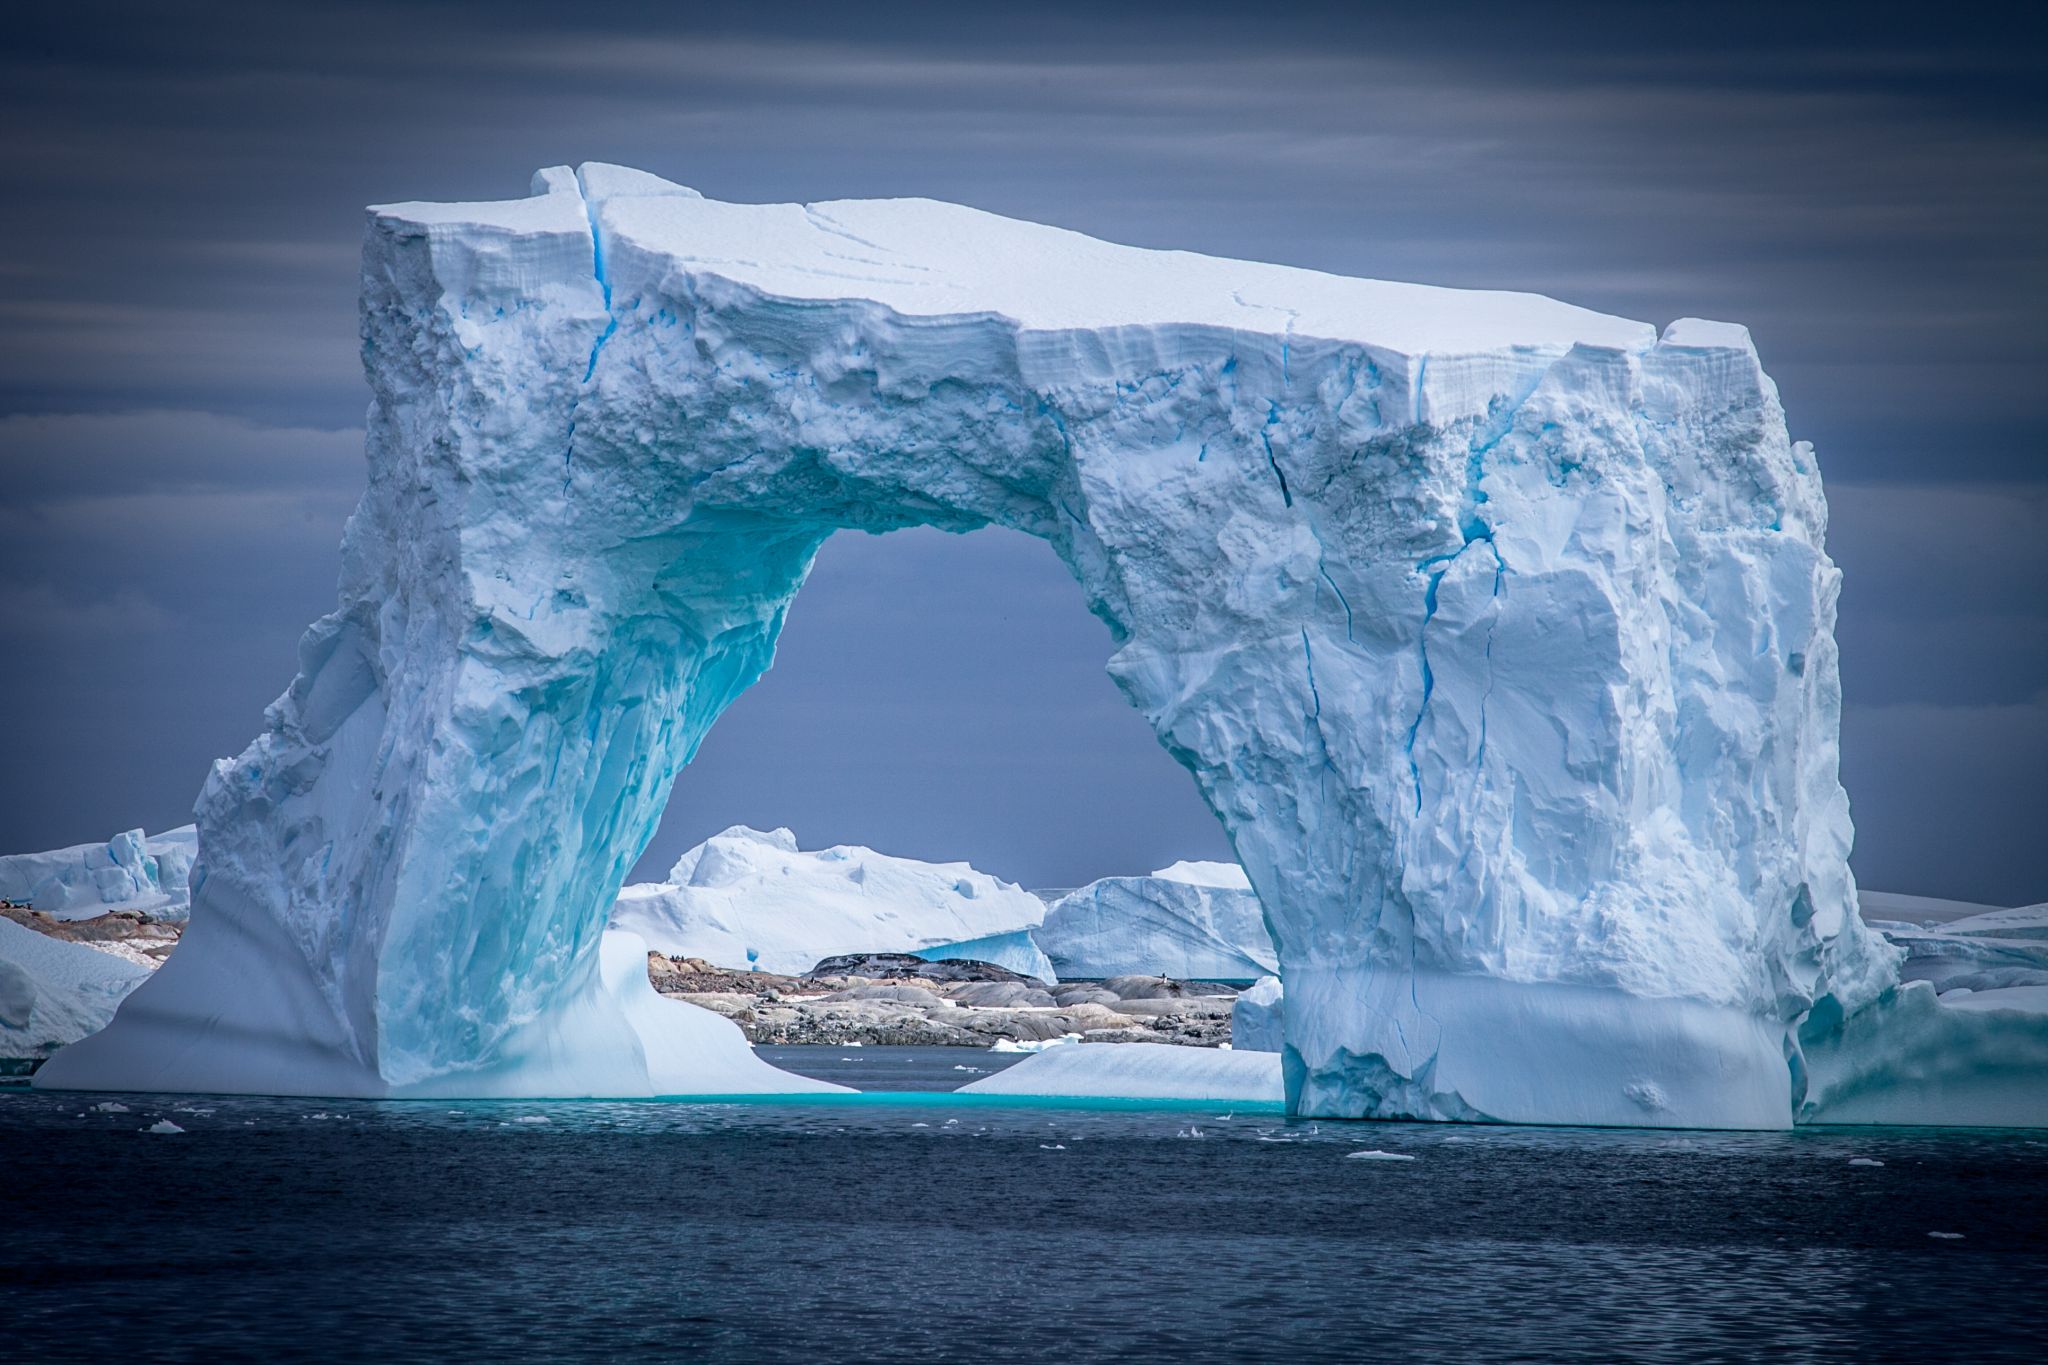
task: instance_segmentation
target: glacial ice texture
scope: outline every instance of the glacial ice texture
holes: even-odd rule
[[[925,200],[727,205],[632,170],[544,170],[527,200],[373,209],[363,258],[363,352],[371,389],[368,488],[345,536],[339,606],[303,638],[299,673],[248,750],[215,770],[200,800],[193,928],[107,1031],[53,1060],[45,1084],[236,1090],[318,1086],[336,1093],[560,1093],[651,1088],[597,968],[606,916],[676,777],[724,706],[761,674],[818,546],[835,531],[1006,526],[1046,540],[1106,628],[1110,673],[1215,810],[1263,904],[1286,987],[1286,1095],[1306,1114],[1757,1126],[1788,1124],[1800,1099],[1799,1023],[1820,1001],[1851,1015],[1891,986],[1896,955],[1857,921],[1837,757],[1836,590],[1820,478],[1741,327],[1687,320],[1656,330],[1531,295],[1454,291],[1132,248]]]

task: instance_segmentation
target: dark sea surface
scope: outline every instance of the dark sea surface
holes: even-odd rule
[[[1308,1122],[1223,1107],[1060,1107],[935,1093],[1015,1059],[965,1049],[763,1049],[781,1065],[897,1092],[881,1099],[761,1103],[388,1103],[0,1092],[0,1361],[899,1361],[2048,1360],[2048,1134],[1839,1129],[1753,1134]],[[166,1118],[185,1132],[138,1132]],[[1413,1160],[1357,1159],[1373,1149]]]

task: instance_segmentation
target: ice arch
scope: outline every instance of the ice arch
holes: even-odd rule
[[[1822,487],[1740,327],[1683,321],[1664,332],[1532,296],[1448,291],[1124,247],[935,202],[726,205],[630,170],[543,171],[526,201],[374,209],[363,266],[370,486],[346,536],[340,606],[304,637],[300,673],[248,751],[217,769],[199,802],[202,852],[190,939],[107,1031],[52,1063],[48,1083],[358,1093],[641,1093],[770,1083],[657,1063],[600,977],[604,913],[706,727],[768,664],[784,611],[824,538],[839,529],[1011,527],[1049,540],[1114,638],[1111,672],[1221,818],[1265,905],[1283,965],[1289,1100],[1306,1113],[1761,1126],[1788,1123],[1802,1077],[1794,1027],[1817,999],[1853,1007],[1882,987],[1891,963],[1853,915],[1847,807],[1836,777],[1837,685]]]

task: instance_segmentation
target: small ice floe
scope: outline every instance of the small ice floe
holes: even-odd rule
[[[848,1048],[862,1048],[865,1044],[860,1041],[848,1041],[842,1045]]]
[[[1179,1138],[1199,1140],[1204,1139],[1205,1135],[1198,1126],[1180,1129],[1175,1136]]]
[[[146,1128],[137,1131],[155,1134],[177,1134],[185,1132],[183,1128],[167,1119],[162,1119]]]
[[[961,1064],[956,1064],[952,1069],[956,1071],[982,1075],[985,1069]]]
[[[1850,1158],[1847,1164],[1853,1167],[1882,1167],[1886,1164],[1881,1160],[1864,1157]]]
[[[944,1122],[944,1126],[956,1126],[960,1121],[956,1118],[950,1118]]]
[[[1415,1156],[1374,1149],[1369,1149],[1347,1153],[1347,1159],[1404,1162],[1416,1160]]]
[[[92,1112],[105,1113],[126,1113],[131,1112],[128,1106],[114,1101],[107,1101],[90,1107]]]
[[[310,1114],[302,1115],[303,1119],[320,1121],[331,1120],[346,1120],[350,1118],[350,1114],[342,1113],[332,1113],[325,1111],[318,1111]]]
[[[1066,1150],[1064,1144],[1051,1144],[1041,1143],[1039,1146],[1040,1150],[1055,1151],[1062,1151]]]
[[[1212,1116],[1212,1121],[1225,1122],[1234,1121],[1234,1113],[1228,1113],[1218,1116]]]
[[[1961,1240],[1966,1236],[1962,1233],[1942,1231],[1929,1231],[1928,1236],[1933,1239],[1946,1240]]]
[[[1033,1040],[998,1039],[988,1050],[994,1053],[1037,1053],[1052,1047],[1078,1042],[1082,1039],[1080,1033],[1068,1033],[1056,1038]]]
[[[512,1122],[520,1124],[547,1124],[551,1122],[547,1116],[533,1115],[516,1117]]]
[[[928,1128],[930,1125],[924,1122],[917,1122],[910,1125],[914,1128]]]

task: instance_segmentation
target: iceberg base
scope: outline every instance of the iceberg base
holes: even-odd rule
[[[1938,997],[1931,983],[1907,982],[1844,1020],[1838,1010],[1818,1009],[1801,1032],[1808,1081],[1801,1122],[1898,1125],[2048,1127],[2048,987],[2033,986],[1983,991],[1954,991]]]
[[[1309,1117],[1478,1121],[1592,1126],[1783,1129],[1792,1123],[1790,1076],[1781,1029],[1741,1010],[1692,1000],[1644,998],[1607,988],[1356,968],[1290,969],[1283,1002],[1290,1038],[1284,1056],[1291,1110]]]

